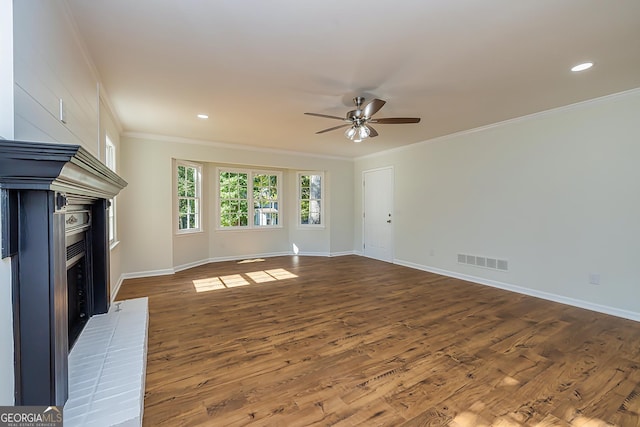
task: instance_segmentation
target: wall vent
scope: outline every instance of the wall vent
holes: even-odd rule
[[[502,271],[508,271],[508,261],[503,259],[492,258],[483,256],[464,254],[457,254],[457,263],[462,264],[471,265],[479,267],[484,268]]]

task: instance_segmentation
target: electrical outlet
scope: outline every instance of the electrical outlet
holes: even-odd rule
[[[601,279],[600,274],[596,273],[590,273],[589,276],[589,283],[595,285],[600,285],[600,281]]]

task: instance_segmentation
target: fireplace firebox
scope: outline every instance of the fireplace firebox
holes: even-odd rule
[[[67,214],[65,220],[67,301],[68,321],[68,345],[70,351],[93,311],[90,305],[93,299],[90,293],[92,287],[90,282],[92,275],[92,265],[88,249],[90,245],[90,229],[91,225],[90,206],[82,206],[75,207],[67,207]]]
[[[80,146],[72,145],[0,140],[0,162],[1,256],[11,258],[14,330],[15,378],[15,405],[64,405],[68,396],[68,353],[91,315],[107,312],[110,304],[108,218],[108,201],[128,184]]]

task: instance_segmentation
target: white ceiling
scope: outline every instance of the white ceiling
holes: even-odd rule
[[[385,1],[343,0],[133,0],[67,0],[81,35],[96,66],[125,132],[136,132],[347,157],[356,157],[634,88],[640,87],[640,0],[403,0]],[[380,135],[356,145],[345,138],[341,129],[316,136],[315,131],[338,125],[340,121],[303,115],[304,111],[341,116],[351,109],[353,95],[382,98],[388,102],[375,117],[422,117],[421,124],[375,125]],[[595,62],[593,69],[575,74],[569,67],[587,60]],[[198,112],[210,115],[207,121],[195,118]]]

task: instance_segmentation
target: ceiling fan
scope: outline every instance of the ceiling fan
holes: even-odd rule
[[[421,118],[373,118],[372,116],[377,112],[385,105],[386,101],[376,98],[364,105],[365,97],[355,97],[353,100],[357,109],[347,112],[344,118],[336,116],[314,113],[305,113],[303,114],[314,116],[339,120],[347,123],[315,132],[319,134],[346,127],[349,127],[345,132],[345,136],[352,141],[356,142],[360,142],[366,138],[378,136],[378,132],[371,126],[372,123],[377,124],[396,124],[419,123]]]

